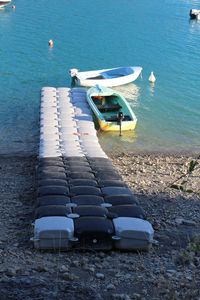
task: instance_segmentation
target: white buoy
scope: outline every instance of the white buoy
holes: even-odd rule
[[[156,79],[153,72],[152,71],[149,77],[149,82],[153,83],[157,80]]]
[[[52,48],[53,46],[53,40],[51,38],[48,43],[50,45],[48,46]]]

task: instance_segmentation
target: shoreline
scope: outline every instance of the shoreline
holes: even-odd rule
[[[200,271],[200,196],[193,194],[189,194],[169,188],[172,181],[184,174],[187,170],[188,164],[195,157],[156,155],[136,155],[132,153],[123,153],[109,156],[117,170],[134,193],[145,212],[155,231],[155,243],[149,252],[122,252],[118,251],[102,252],[85,251],[51,252],[36,251],[30,241],[32,234],[32,228],[31,223],[34,218],[34,200],[36,196],[35,183],[35,168],[37,161],[37,156],[0,156],[0,187],[1,191],[0,198],[1,203],[0,210],[1,215],[0,222],[1,229],[0,236],[0,279],[1,299],[32,299],[46,299],[102,300],[165,299],[199,299]],[[188,183],[193,189],[200,188],[200,173],[197,168]]]
[[[130,150],[132,151],[107,151],[101,146],[104,152],[107,154],[108,158],[113,158],[124,155],[130,155],[130,154],[134,156],[153,156],[151,157],[158,156],[162,156],[181,157],[179,156],[188,157],[193,157],[193,159],[199,156],[200,156],[200,149],[199,152],[193,151],[158,151],[160,150],[150,151],[141,150],[136,151]],[[7,158],[11,157],[24,158],[22,157],[28,158],[28,157],[37,159],[38,158],[38,154],[34,152],[29,153],[27,152],[13,152],[11,153],[0,153],[0,158]]]
[[[118,152],[118,151],[107,152],[105,151],[109,157],[113,157],[125,155],[142,156],[153,156],[151,157],[158,156],[163,156],[180,157],[180,156],[187,157],[196,157],[200,155],[200,149],[199,152],[193,151],[175,151],[177,150],[171,151],[162,151],[156,150],[152,151],[144,150],[136,151],[122,151]]]

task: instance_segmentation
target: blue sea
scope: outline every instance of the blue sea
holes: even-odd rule
[[[99,133],[100,143],[106,152],[120,151],[147,152],[200,152],[200,22],[189,19],[189,9],[194,8],[200,9],[200,2],[193,0],[94,0],[47,0],[34,1],[20,0],[13,0],[12,4],[16,6],[15,11],[11,5],[0,11],[0,145],[0,154],[17,154],[27,155],[37,153],[39,136],[39,117],[40,89],[44,86],[70,86],[71,82],[67,72],[71,68],[76,68],[84,70],[107,68],[121,66],[138,65],[143,67],[142,77],[137,79],[134,83],[116,88],[129,100],[138,120],[137,126],[134,133],[124,133],[120,138],[118,133]],[[153,70],[157,80],[154,85],[149,83],[148,77]],[[54,41],[54,46],[51,50],[48,45],[49,38]]]

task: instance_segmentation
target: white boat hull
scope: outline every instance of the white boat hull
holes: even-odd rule
[[[127,84],[136,80],[141,73],[142,69],[141,67],[130,67],[134,70],[133,71],[130,75],[125,75],[113,78],[101,78],[103,79],[97,78],[102,75],[100,74],[112,70],[116,70],[114,69],[106,69],[93,71],[83,72],[79,72],[73,77],[76,83],[77,84],[81,86],[87,87],[91,87],[96,85],[100,85],[106,87],[114,87]]]

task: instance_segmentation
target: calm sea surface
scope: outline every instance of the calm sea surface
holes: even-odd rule
[[[184,152],[192,151],[200,152],[200,22],[189,20],[189,8],[200,8],[200,1],[178,0],[93,0],[43,0],[31,2],[26,0],[12,0],[16,7],[15,12],[10,6],[0,12],[0,150],[0,154],[4,153],[15,154],[13,153],[30,154],[37,152],[39,133],[39,115],[40,89],[44,86],[70,86],[70,79],[67,73],[70,68],[75,67],[81,70],[99,69],[120,66],[139,65],[143,67],[143,73],[141,78],[131,84],[117,88],[130,102],[138,119],[137,127],[134,133],[124,133],[122,137],[117,134],[99,133],[101,146],[107,151],[139,151]],[[153,70],[157,79],[154,85],[149,84],[148,78]],[[53,39],[54,43],[53,49],[48,48],[48,39]]]

